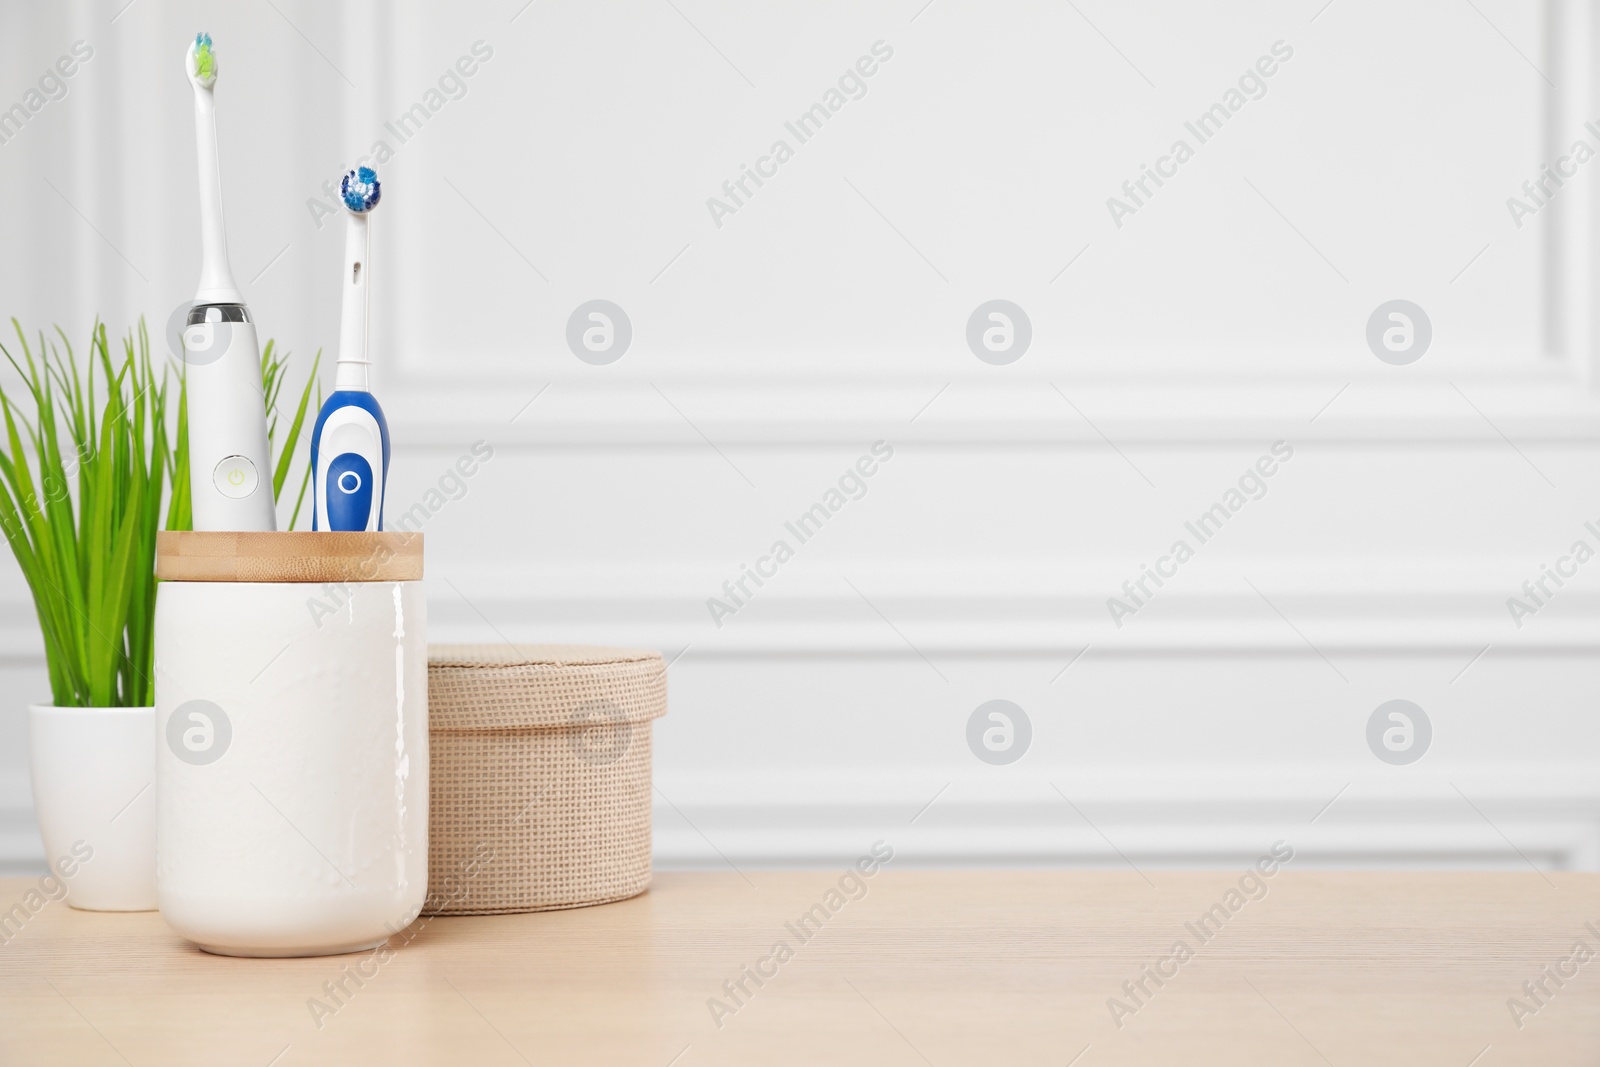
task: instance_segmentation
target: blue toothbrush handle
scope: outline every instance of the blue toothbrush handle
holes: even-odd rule
[[[373,473],[370,463],[358,453],[343,453],[331,460],[327,467],[327,482],[323,496],[328,506],[328,528],[335,531],[366,530],[377,525],[371,522],[372,507],[375,499]]]
[[[368,391],[340,390],[331,395],[321,409],[312,435],[313,493],[313,529],[336,531],[381,531],[390,450],[386,420],[375,398]]]

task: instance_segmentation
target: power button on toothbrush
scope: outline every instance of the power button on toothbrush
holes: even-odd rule
[[[224,458],[215,468],[213,478],[214,485],[222,495],[231,499],[240,499],[250,496],[258,488],[258,474],[252,462],[244,456],[236,455]]]

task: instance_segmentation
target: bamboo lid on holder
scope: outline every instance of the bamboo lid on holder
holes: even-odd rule
[[[162,581],[324,583],[416,581],[423,579],[423,534],[400,532],[324,532],[306,531],[258,532],[162,531],[157,534],[156,577]]]

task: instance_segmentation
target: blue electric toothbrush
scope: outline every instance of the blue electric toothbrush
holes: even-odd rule
[[[372,168],[362,167],[343,176],[341,194],[348,211],[340,341],[334,390],[321,407],[311,438],[311,462],[314,473],[312,530],[349,531],[382,531],[382,517],[391,442],[383,411],[369,389],[367,336],[369,272],[367,268],[369,214],[380,200],[381,186]]]

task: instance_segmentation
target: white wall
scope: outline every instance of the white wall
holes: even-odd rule
[[[587,641],[660,647],[671,659],[672,713],[656,726],[657,862],[674,865],[823,863],[885,836],[917,863],[1231,863],[1285,837],[1308,863],[1600,867],[1600,733],[1588,701],[1600,671],[1600,572],[1583,571],[1519,629],[1505,603],[1600,518],[1600,433],[1592,384],[1593,182],[1586,168],[1519,228],[1505,202],[1600,117],[1592,76],[1597,24],[1590,4],[1303,2],[738,4],[691,0],[593,4],[511,0],[390,10],[390,5],[3,4],[1,105],[80,39],[95,55],[0,153],[3,310],[33,326],[164,320],[195,285],[192,131],[179,53],[195,27],[215,36],[233,262],[264,331],[304,357],[336,340],[339,219],[318,226],[306,201],[379,138],[393,149],[374,231],[377,383],[396,438],[393,500],[419,501],[474,440],[496,455],[428,524],[431,631],[437,640]],[[34,863],[22,707],[45,690],[26,591],[8,562],[0,584],[0,863]],[[706,605],[879,439],[895,452],[853,500],[734,616],[715,626]],[[1294,456],[1137,614],[1115,626],[1106,605],[1279,440]],[[1416,364],[1391,367],[1367,350],[1367,316],[1395,297],[1427,309],[1435,340]],[[994,697],[1026,708],[1035,736],[1024,759],[995,768],[967,750],[967,717]],[[1391,767],[1367,750],[1367,718],[1394,697],[1426,708],[1435,736],[1422,761]],[[626,308],[634,341],[617,363],[591,367],[566,349],[567,316],[595,297]],[[992,367],[966,347],[968,315],[994,297],[1026,309],[1034,341],[1017,363]],[[893,54],[806,144],[784,129],[881,40]],[[1206,144],[1184,130],[1281,40],[1294,53]],[[1118,228],[1105,201],[1181,137],[1196,153]],[[385,130],[479,42],[491,53],[405,144]],[[781,137],[794,156],[718,226],[705,202]]]

